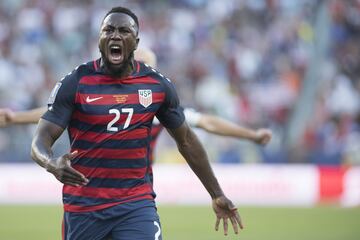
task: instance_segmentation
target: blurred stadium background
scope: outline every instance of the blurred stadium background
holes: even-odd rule
[[[176,85],[183,105],[203,112],[215,114],[251,128],[270,127],[274,134],[271,143],[263,148],[248,142],[211,135],[201,131],[196,131],[206,148],[220,181],[229,197],[239,206],[246,227],[240,239],[359,239],[360,233],[360,100],[360,0],[152,0],[113,1],[109,0],[0,0],[0,106],[19,111],[45,105],[50,92],[55,83],[80,63],[98,57],[97,40],[100,23],[106,11],[114,6],[123,5],[133,9],[140,19],[140,46],[152,48],[158,57],[158,69],[169,77]],[[14,126],[0,129],[0,239],[59,239],[61,218],[60,186],[54,178],[35,165],[29,157],[31,137],[36,126]],[[213,216],[210,207],[199,206],[211,203],[205,191],[184,164],[168,134],[162,133],[156,152],[155,182],[166,239],[222,239],[221,233],[213,233]],[[67,137],[63,136],[56,146],[56,153],[68,151]]]

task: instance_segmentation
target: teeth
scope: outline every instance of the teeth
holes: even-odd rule
[[[112,46],[111,45],[111,49],[120,49],[120,46],[116,45]]]

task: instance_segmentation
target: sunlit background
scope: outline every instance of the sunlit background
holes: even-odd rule
[[[206,113],[217,115],[241,125],[255,129],[262,127],[270,128],[273,132],[273,139],[267,146],[261,147],[251,142],[212,135],[201,130],[195,130],[206,150],[222,185],[228,196],[241,206],[282,206],[313,207],[326,204],[337,207],[353,207],[343,210],[353,214],[348,220],[344,233],[312,237],[311,232],[306,239],[357,239],[360,233],[352,224],[356,221],[360,224],[360,107],[359,103],[360,83],[360,0],[185,0],[119,1],[103,0],[0,0],[0,107],[20,111],[46,105],[49,94],[56,82],[80,64],[99,57],[97,42],[100,24],[105,13],[112,7],[119,5],[131,8],[140,19],[140,46],[152,49],[158,57],[158,69],[175,83],[182,105]],[[19,199],[22,191],[31,194],[25,183],[39,171],[46,172],[35,165],[30,158],[30,144],[36,125],[14,126],[0,129],[0,172],[3,177],[0,184],[0,202],[4,208],[10,203],[42,203],[42,201]],[[185,166],[172,139],[163,131],[156,149],[155,184],[160,204],[210,204],[210,199],[204,189]],[[68,152],[69,147],[66,134],[56,145],[56,154]],[[170,239],[192,238],[169,227]],[[0,240],[17,235],[6,227],[0,228]],[[183,230],[196,233],[202,229],[194,222],[191,229]],[[45,173],[44,178],[39,178],[39,182],[54,181],[53,177]],[[53,202],[47,190],[45,202]],[[37,182],[30,186],[37,188],[45,187]],[[36,190],[35,194],[39,199],[43,193]],[[35,239],[60,239],[55,236]],[[8,222],[3,216],[0,209],[0,220]],[[280,235],[273,239],[290,239]],[[255,236],[244,239],[265,239]],[[285,236],[292,236],[297,235],[296,231]],[[255,207],[260,213],[265,209]],[[247,214],[251,220],[252,211]],[[335,214],[327,219],[337,218]],[[190,174],[184,180],[184,174]],[[166,227],[166,218],[162,223]]]

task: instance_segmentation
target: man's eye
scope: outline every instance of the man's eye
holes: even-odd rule
[[[122,29],[121,28],[120,32],[127,33],[131,33],[131,30],[126,28]]]

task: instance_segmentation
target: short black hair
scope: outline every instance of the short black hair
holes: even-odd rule
[[[113,13],[123,13],[129,15],[135,22],[138,28],[139,28],[139,24],[137,16],[129,9],[124,7],[115,7],[113,8],[109,11],[105,15],[103,20],[109,15]]]

